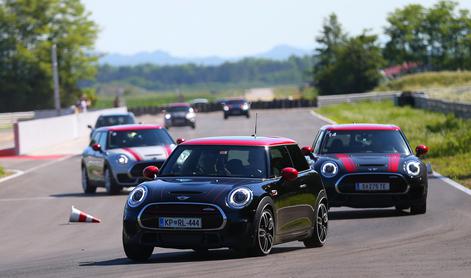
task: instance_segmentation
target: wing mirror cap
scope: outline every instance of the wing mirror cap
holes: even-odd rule
[[[177,138],[176,143],[178,144],[180,144],[186,141],[185,140],[184,138]]]
[[[301,151],[304,156],[311,156],[314,150],[312,147],[308,146],[303,146],[305,147],[302,147]]]
[[[298,176],[298,171],[295,169],[291,167],[287,167],[282,169],[281,174],[282,179],[286,180],[287,181],[294,181]]]
[[[144,168],[143,173],[143,177],[148,180],[155,180],[159,172],[159,168],[151,165]]]
[[[102,149],[101,150],[101,145],[96,143],[92,145],[92,149],[95,151],[101,151]]]
[[[93,129],[92,125],[89,124],[89,125],[86,126],[90,129]]]
[[[429,149],[427,146],[423,145],[418,145],[420,146],[417,146],[415,150],[416,152],[416,156],[419,157],[423,156],[428,153]]]

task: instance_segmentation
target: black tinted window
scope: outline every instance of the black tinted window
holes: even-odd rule
[[[303,171],[308,169],[310,167],[309,166],[305,158],[301,152],[300,148],[296,145],[291,145],[287,147],[294,165],[294,168],[299,171]]]
[[[95,128],[117,125],[130,124],[135,124],[135,122],[134,118],[130,115],[114,115],[112,116],[100,116],[97,120],[97,122]]]
[[[353,130],[351,131],[326,131],[321,148],[321,153],[325,154],[328,153],[392,153],[409,154],[409,149],[400,131],[386,130]]]
[[[271,172],[271,177],[279,177],[281,174],[281,170],[284,168],[289,167],[293,167],[290,157],[287,150],[284,146],[280,146],[278,147],[274,147],[270,148]]]
[[[169,107],[167,110],[167,112],[171,113],[174,112],[189,112],[192,108],[190,107],[182,106],[179,106],[175,107]]]
[[[266,165],[266,154],[263,147],[216,146],[186,146],[182,145],[175,149],[162,170],[159,176],[192,176],[215,177],[237,177],[260,178],[266,178],[267,174]]]
[[[244,100],[227,100],[225,103],[225,104],[230,105],[242,105],[246,103],[246,101]]]
[[[169,145],[174,144],[172,139],[165,130],[159,129],[150,129],[146,130],[140,130],[118,131],[109,131],[108,148],[110,149],[119,148],[136,147],[140,147],[164,145]]]

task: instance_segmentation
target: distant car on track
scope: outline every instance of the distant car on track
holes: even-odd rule
[[[419,158],[428,152],[428,148],[423,145],[416,147],[414,155],[404,134],[398,126],[373,124],[349,124],[345,125],[329,125],[322,127],[318,133],[311,149],[307,148],[303,149],[306,155],[312,150],[311,156],[315,161],[312,167],[321,174],[327,193],[331,207],[346,206],[357,208],[384,207],[395,207],[399,210],[410,208],[411,214],[422,214],[426,212],[426,206],[428,185],[426,165]]]
[[[268,255],[275,244],[296,240],[303,241],[306,247],[319,247],[324,245],[327,236],[328,218],[327,198],[319,174],[311,169],[295,141],[286,138],[258,137],[213,137],[190,140],[177,146],[160,171],[155,167],[147,167],[144,171],[145,176],[155,180],[142,183],[129,194],[124,211],[123,230],[123,242],[124,250],[128,258],[138,261],[145,260],[150,257],[155,246],[169,248],[193,249],[199,251],[215,248],[227,247],[257,255]]]
[[[187,103],[174,103],[169,105],[165,111],[164,115],[165,127],[168,129],[174,126],[190,126],[194,129],[196,126],[196,117],[195,112],[191,105]]]
[[[249,102],[244,99],[230,99],[225,101],[223,105],[223,109],[224,119],[226,119],[230,116],[246,116],[248,119],[250,116],[250,106]]]
[[[90,125],[87,126],[92,130],[90,136],[91,137],[95,129],[108,126],[122,125],[129,124],[136,124],[136,120],[134,115],[132,112],[124,113],[108,114],[100,115],[97,120],[94,127]]]
[[[82,155],[81,165],[82,177],[82,186],[85,193],[94,193],[97,187],[105,186],[107,192],[111,194],[116,194],[124,187],[132,187],[143,181],[142,170],[149,165],[160,167],[170,154],[175,146],[175,142],[169,134],[166,129],[159,126],[151,125],[122,125],[109,127],[97,128],[94,132],[89,145],[84,151]]]

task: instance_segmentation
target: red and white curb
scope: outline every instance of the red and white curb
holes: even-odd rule
[[[469,195],[471,195],[471,190],[464,186],[452,180],[451,179],[441,175],[440,173],[433,171],[433,176],[439,179],[449,185]],[[336,122],[324,116],[319,114],[312,110],[311,109],[310,114],[313,116],[329,124],[336,124]],[[431,166],[429,170],[429,166],[428,165],[427,167],[430,172],[431,170]]]

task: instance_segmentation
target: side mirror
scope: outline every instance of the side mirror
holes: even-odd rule
[[[147,166],[143,171],[143,177],[148,180],[155,180],[159,172],[159,168],[155,166]]]
[[[92,149],[95,151],[101,151],[101,145],[96,143],[92,145]]]
[[[298,176],[298,171],[295,169],[291,167],[287,167],[282,169],[281,174],[282,179],[286,180],[287,181],[291,181],[295,180]]]
[[[176,142],[177,144],[181,144],[181,143],[185,142],[185,139],[181,138],[177,138]]]
[[[94,128],[90,125],[88,125],[86,126],[90,129],[92,129]]]
[[[301,151],[304,156],[311,156],[314,150],[313,148],[309,146],[306,146],[302,148]]]
[[[429,149],[427,146],[423,145],[418,145],[420,146],[417,146],[415,150],[416,152],[416,156],[419,157],[420,157],[428,153]]]

